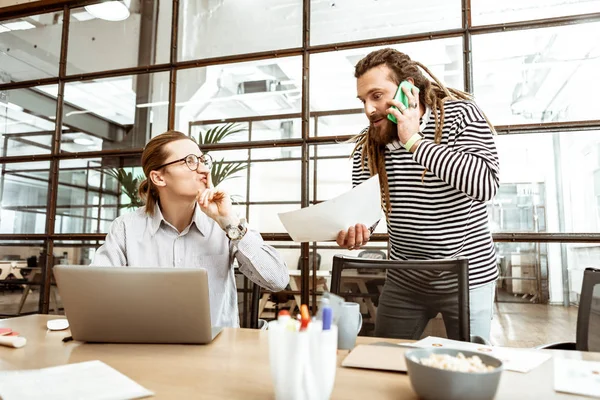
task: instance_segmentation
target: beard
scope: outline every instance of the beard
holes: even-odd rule
[[[375,144],[382,146],[392,142],[398,138],[397,133],[397,128],[395,124],[386,118],[388,117],[383,117],[385,119],[383,125],[378,127],[374,126],[372,121],[376,121],[382,117],[380,116],[371,117],[371,122],[369,127],[368,136]]]

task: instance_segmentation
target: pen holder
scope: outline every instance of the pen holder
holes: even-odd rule
[[[270,365],[276,400],[322,400],[329,399],[333,389],[337,364],[337,326],[332,325],[330,330],[323,330],[320,321],[313,321],[305,331],[299,331],[280,324],[276,321],[271,321],[268,329]]]

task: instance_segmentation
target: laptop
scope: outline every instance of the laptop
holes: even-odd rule
[[[158,343],[203,344],[210,343],[220,332],[223,328],[211,326],[208,280],[207,270],[203,269],[171,268],[103,267],[65,265],[56,265],[53,269],[59,291],[74,341],[109,343]]]

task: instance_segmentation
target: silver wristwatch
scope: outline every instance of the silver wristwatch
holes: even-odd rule
[[[247,227],[246,222],[244,218],[241,218],[239,224],[237,225],[233,225],[231,224],[227,225],[225,229],[226,235],[230,240],[239,240],[243,238],[247,231]]]

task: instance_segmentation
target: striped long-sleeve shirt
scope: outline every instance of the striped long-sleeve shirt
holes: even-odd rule
[[[463,256],[469,258],[469,280],[471,289],[494,281],[498,277],[495,250],[488,224],[488,217],[485,202],[493,198],[499,185],[499,165],[493,135],[482,113],[474,103],[466,101],[447,101],[445,105],[445,116],[441,144],[434,143],[435,123],[429,108],[422,119],[421,128],[424,138],[414,153],[409,152],[396,140],[385,147],[385,159],[392,209],[388,216],[387,227],[390,240],[390,258],[397,260],[417,260],[449,258]],[[446,272],[389,270],[387,279],[410,290],[429,293],[447,293],[456,291],[457,281]],[[371,177],[367,166],[361,167],[361,149],[354,153],[353,174],[353,187]],[[421,178],[425,168],[428,172]]]

